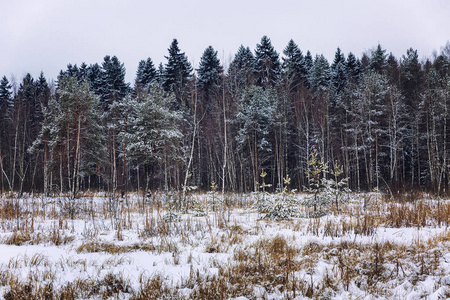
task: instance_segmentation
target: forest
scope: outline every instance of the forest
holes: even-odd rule
[[[140,61],[133,84],[125,82],[125,67],[116,56],[106,56],[100,64],[69,64],[60,73],[56,81],[48,81],[42,72],[37,79],[28,74],[21,79],[3,77],[0,82],[0,186],[2,194],[9,191],[52,194],[67,193],[74,197],[86,190],[118,192],[141,190],[178,190],[189,187],[207,191],[214,185],[223,192],[248,192],[260,188],[260,173],[266,173],[265,182],[272,191],[283,190],[283,178],[290,175],[292,188],[303,190],[308,187],[308,161],[313,156],[330,165],[342,167],[341,178],[348,178],[349,188],[355,191],[385,190],[393,193],[420,189],[440,196],[449,192],[450,130],[448,103],[450,96],[450,42],[428,58],[420,58],[416,50],[410,48],[400,57],[396,57],[379,44],[359,57],[352,53],[345,54],[337,47],[333,61],[329,62],[323,55],[303,52],[292,39],[279,55],[266,35],[253,50],[241,45],[228,65],[224,65],[212,45],[205,49],[195,70],[175,38],[167,50],[166,63],[155,66],[151,58]]]

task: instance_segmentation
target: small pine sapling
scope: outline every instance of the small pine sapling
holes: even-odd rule
[[[266,184],[265,182],[265,178],[267,174],[263,169],[260,175],[262,182],[261,186],[257,182],[257,187],[258,185],[261,190],[262,188],[262,192],[261,194],[258,190],[257,193],[257,199],[253,207],[253,208],[257,210],[259,214],[268,212],[268,208],[267,197],[269,196],[267,192],[266,193],[266,188],[273,186],[270,184]]]
[[[328,164],[323,162],[323,160],[318,160],[318,155],[315,150],[311,155],[311,157],[308,161],[308,168],[306,172],[305,172],[308,179],[309,187],[305,187],[305,191],[312,194],[311,196],[306,198],[302,203],[304,205],[308,207],[314,207],[314,215],[318,214],[317,213],[317,206],[327,206],[329,201],[329,200],[321,196],[323,189],[322,180],[324,174],[328,173]]]
[[[210,204],[212,205],[212,209],[214,213],[216,211],[216,202],[221,202],[220,201],[220,200],[217,196],[217,191],[218,187],[214,180],[212,182],[210,187],[211,189],[212,190],[207,193],[211,196],[211,200]],[[218,204],[220,203],[217,203]]]
[[[337,211],[339,211],[339,203],[343,204],[347,202],[348,198],[344,197],[344,194],[350,193],[351,191],[348,187],[348,183],[349,177],[340,178],[343,173],[343,167],[336,160],[333,167],[329,172],[331,179],[322,178],[323,193],[322,197],[326,198],[323,202],[329,202],[334,201]]]
[[[288,187],[291,181],[291,179],[288,174],[284,179],[283,177],[284,186],[283,190],[277,194],[276,198],[272,201],[269,201],[270,205],[268,207],[268,211],[265,218],[272,219],[289,219],[297,215],[298,215],[298,203],[294,196],[295,190],[289,190]]]
[[[192,196],[192,192],[196,190],[197,190],[197,186],[183,186],[183,192],[185,195],[187,199],[187,203],[190,203],[189,208],[193,213],[194,216],[199,217],[207,215],[203,206],[197,198],[194,199]]]
[[[177,213],[175,213],[177,202],[176,197],[172,197],[174,196],[170,193],[168,193],[167,196],[167,213],[161,218],[166,222],[176,222],[180,220],[180,218]]]

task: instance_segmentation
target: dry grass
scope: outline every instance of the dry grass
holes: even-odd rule
[[[75,245],[75,253],[102,253],[116,257],[118,261],[106,261],[97,265],[85,261],[60,261],[57,266],[42,255],[16,257],[0,267],[0,285],[5,299],[122,299],[228,299],[233,297],[294,299],[304,297],[316,299],[328,299],[356,289],[367,295],[390,297],[396,284],[407,281],[416,286],[431,276],[439,282],[447,272],[441,268],[446,249],[450,249],[450,232],[446,230],[428,240],[417,240],[408,245],[389,242],[378,242],[376,233],[384,228],[435,228],[448,225],[450,221],[450,203],[445,200],[429,200],[416,193],[397,195],[396,199],[378,198],[368,195],[360,202],[353,201],[331,215],[319,218],[299,218],[288,221],[253,220],[250,216],[251,198],[227,194],[227,200],[207,217],[199,217],[174,210],[181,218],[170,220],[163,217],[168,213],[166,200],[179,201],[179,195],[175,194],[169,196],[156,192],[133,201],[127,198],[105,197],[104,201],[95,201],[91,194],[76,200],[56,199],[47,202],[40,198],[18,199],[5,199],[0,204],[1,243],[19,246],[40,244],[57,246]],[[159,274],[139,276],[138,288],[133,288],[129,278],[112,269],[129,261],[119,261],[116,255],[142,251],[157,255],[171,253],[173,258],[166,259],[164,263],[176,265],[186,262],[193,266],[192,250],[204,253],[228,253],[231,257],[226,261],[211,260],[208,267],[216,268],[217,272],[191,268],[190,275],[177,284]],[[99,273],[95,278],[83,276],[67,283],[60,278],[64,274],[55,272],[64,268],[79,269],[97,268]],[[86,224],[82,234],[75,231],[77,222]],[[190,199],[206,205],[207,201],[195,194]],[[102,234],[114,236],[113,241],[102,241]],[[271,228],[283,229],[275,237]],[[234,211],[242,213],[239,217],[228,214]],[[131,243],[127,236],[137,237]],[[181,252],[187,248],[190,255]],[[303,236],[308,236],[308,241],[303,240]]]
[[[131,245],[118,245],[113,243],[105,242],[89,241],[91,242],[86,242],[80,245],[76,250],[77,253],[98,253],[100,252],[112,254],[121,254],[129,252],[140,251],[153,252],[161,249],[154,245],[149,243],[139,243],[141,244],[136,243]]]

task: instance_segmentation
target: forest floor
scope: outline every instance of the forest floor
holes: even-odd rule
[[[287,299],[445,299],[450,298],[450,200],[432,198],[426,195],[404,195],[395,200],[376,194],[351,194],[348,202],[320,217],[304,218],[309,209],[300,206],[301,214],[288,220],[272,220],[253,209],[257,194],[228,194],[224,200],[220,194],[192,194],[188,196],[191,209],[186,213],[173,207],[179,195],[155,193],[147,197],[130,193],[123,198],[111,198],[101,194],[86,195],[74,200],[64,197],[2,197],[0,203],[0,297],[6,299]],[[301,200],[308,195],[296,193],[295,198]]]

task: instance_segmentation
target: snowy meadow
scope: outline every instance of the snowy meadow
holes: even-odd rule
[[[0,204],[0,297],[7,299],[274,299],[443,299],[450,297],[450,201],[421,194],[400,195],[394,198],[379,193],[347,194],[345,203],[330,206],[325,210],[304,205],[311,194],[288,193],[226,194],[214,193],[154,193],[145,194],[127,194],[115,197],[105,194],[85,194],[79,198],[3,195]]]

